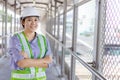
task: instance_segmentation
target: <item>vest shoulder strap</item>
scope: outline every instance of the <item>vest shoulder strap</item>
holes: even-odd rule
[[[41,53],[42,53],[40,57],[41,58],[45,57],[47,49],[47,44],[45,36],[38,34],[38,37],[39,43],[37,43],[41,45]]]

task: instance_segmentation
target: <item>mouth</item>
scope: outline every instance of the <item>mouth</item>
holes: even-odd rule
[[[33,29],[37,29],[37,26],[32,26],[29,28]]]
[[[31,27],[36,28],[37,26],[36,25],[32,25]]]

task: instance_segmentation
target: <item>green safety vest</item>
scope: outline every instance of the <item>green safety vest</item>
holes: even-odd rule
[[[22,70],[13,70],[11,76],[11,80],[46,80],[46,73],[45,75],[46,68],[42,68],[30,67],[31,68],[26,68]],[[34,58],[32,51],[32,50],[28,41],[24,33],[24,32],[19,33],[21,34],[17,34],[18,38],[19,38],[20,42],[22,45],[22,50],[26,52],[30,58]],[[38,57],[39,58],[41,58],[45,56],[47,49],[46,40],[44,36],[40,35],[38,35],[38,39],[37,42],[38,40],[38,45],[40,49],[40,53]]]

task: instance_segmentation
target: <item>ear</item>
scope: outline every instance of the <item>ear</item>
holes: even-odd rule
[[[24,27],[25,21],[24,20],[21,20],[21,23]]]

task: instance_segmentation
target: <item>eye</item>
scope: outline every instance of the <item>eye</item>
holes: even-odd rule
[[[38,19],[35,19],[35,21],[38,21]]]
[[[29,21],[33,21],[30,19],[26,20]]]

